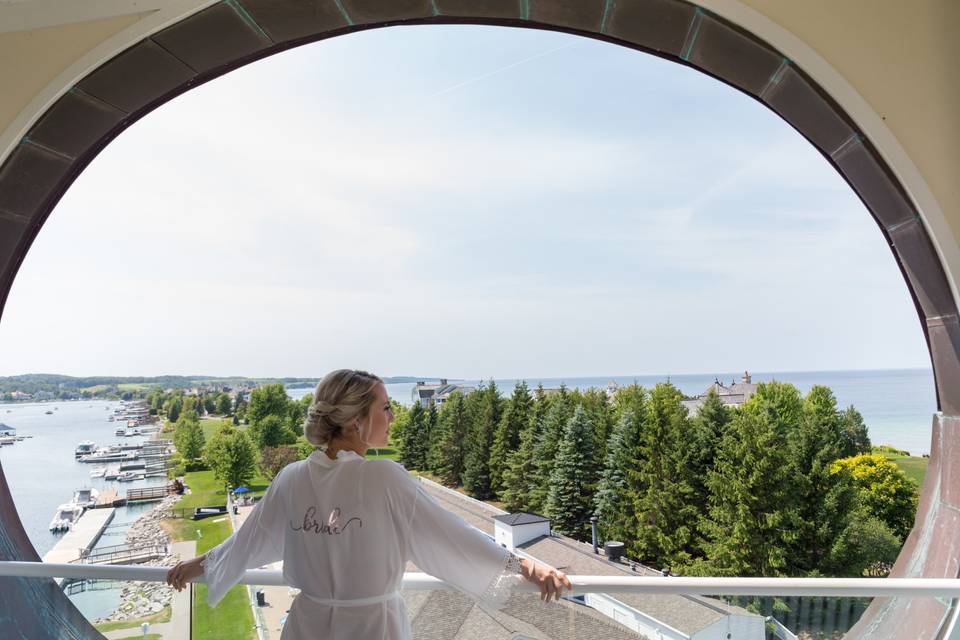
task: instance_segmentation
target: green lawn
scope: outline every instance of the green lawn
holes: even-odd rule
[[[929,458],[914,456],[904,456],[895,454],[883,453],[884,457],[888,460],[893,462],[909,477],[913,479],[922,487],[929,461]]]
[[[175,508],[193,508],[197,507],[226,505],[226,493],[224,487],[214,476],[212,471],[187,472],[184,477],[185,482],[192,492],[184,496],[175,506]],[[258,472],[252,481],[247,485],[253,496],[263,495],[269,485],[269,480]]]
[[[387,447],[388,448],[374,448],[368,449],[366,456],[369,459],[374,459],[381,458],[394,460],[398,459],[399,455],[396,449]]]
[[[231,589],[217,607],[212,609],[206,605],[207,587],[203,584],[195,584],[193,595],[192,636],[193,640],[204,640],[218,638],[234,638],[245,640],[255,637],[255,628],[246,587],[239,585]],[[195,540],[197,544],[197,555],[201,554],[225,540],[232,532],[230,521],[224,516],[196,521],[181,519],[164,521],[164,527],[175,541],[188,540]],[[211,472],[197,472],[205,475]],[[181,502],[191,496],[185,496]]]
[[[144,637],[141,632],[136,635],[126,636],[118,640],[162,640],[162,635],[154,633],[149,633]]]
[[[120,629],[135,628],[139,629],[141,622],[158,623],[167,622],[171,619],[172,607],[168,605],[158,613],[143,617],[120,621],[105,623],[94,625],[97,630],[101,632],[106,632]]]

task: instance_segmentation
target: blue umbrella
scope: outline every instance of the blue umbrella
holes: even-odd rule
[[[242,486],[235,489],[234,489],[233,493],[237,494],[242,493],[247,493],[251,490],[246,487]]]

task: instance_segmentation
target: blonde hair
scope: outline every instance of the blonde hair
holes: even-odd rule
[[[314,393],[312,402],[308,409],[304,425],[304,433],[308,442],[319,447],[325,446],[330,440],[343,434],[343,429],[355,419],[365,417],[376,399],[375,387],[383,381],[377,376],[364,371],[348,369],[340,369],[327,374],[318,385]]]

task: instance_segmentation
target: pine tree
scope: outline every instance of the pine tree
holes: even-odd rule
[[[593,511],[591,498],[596,484],[593,463],[594,452],[593,439],[593,427],[584,408],[579,405],[565,427],[551,475],[546,504],[546,514],[551,520],[551,527],[558,532],[580,539],[585,539],[589,530],[589,519]]]
[[[550,485],[550,480],[554,464],[565,427],[573,412],[572,398],[562,384],[559,394],[551,400],[549,409],[546,414],[541,428],[534,444],[534,458],[536,470],[534,486],[529,499],[530,510],[541,512],[545,509],[547,495]]]
[[[482,391],[478,390],[481,395],[472,411],[470,429],[468,433],[463,479],[464,488],[476,499],[488,499],[493,497],[489,467],[489,457],[497,424],[500,420],[503,401],[495,384],[492,380]]]
[[[803,402],[803,415],[799,426],[789,436],[790,463],[793,473],[801,522],[791,563],[799,572],[808,573],[825,570],[833,544],[848,525],[851,512],[855,506],[855,491],[844,475],[831,473],[831,465],[842,456],[844,441],[835,398],[829,388],[817,385],[812,388]]]
[[[594,500],[595,514],[598,520],[598,532],[601,540],[633,541],[638,527],[634,506],[637,491],[631,481],[631,472],[636,466],[641,433],[645,409],[641,396],[635,397],[630,410],[623,413],[614,428],[608,441],[605,464]]]
[[[518,448],[510,454],[507,467],[503,475],[503,486],[502,499],[504,503],[504,508],[511,512],[522,511],[539,511],[539,505],[535,505],[532,497],[537,485],[537,461],[535,455],[535,447],[542,428],[542,420],[534,412],[528,424],[521,433]]]
[[[844,448],[842,457],[849,457],[861,454],[871,453],[872,448],[867,427],[859,411],[852,405],[839,414],[839,418],[844,439]]]
[[[607,394],[604,390],[592,388],[582,393],[582,403],[595,430],[593,439],[595,444],[594,453],[594,466],[597,476],[603,468],[605,462],[607,441],[615,423],[613,419],[614,413]]]
[[[464,466],[464,442],[468,426],[466,404],[462,392],[456,390],[448,398],[438,413],[437,424],[430,453],[429,467],[448,486],[458,486],[462,481]]]
[[[651,393],[641,433],[636,468],[630,472],[631,481],[636,488],[634,507],[637,513],[637,530],[632,546],[637,555],[658,565],[672,567],[686,566],[691,561],[695,537],[697,512],[694,502],[688,465],[690,452],[686,437],[688,430],[687,412],[681,402],[683,396],[671,383],[657,384]]]
[[[508,465],[510,455],[518,449],[521,431],[530,424],[533,407],[533,400],[530,395],[529,390],[525,382],[521,381],[515,386],[512,397],[507,401],[497,426],[489,458],[491,489],[498,497],[504,489],[503,480],[503,475]]]
[[[426,470],[426,461],[428,449],[428,413],[419,402],[415,402],[410,411],[408,420],[403,429],[402,438],[400,445],[400,462],[408,469]]]
[[[709,513],[702,525],[707,537],[705,548],[708,558],[696,571],[721,576],[778,576],[791,574],[789,548],[796,538],[794,533],[799,525],[799,517],[793,498],[792,471],[789,466],[789,453],[784,445],[789,426],[780,418],[782,414],[764,398],[755,396],[733,415],[716,455],[714,470],[709,472],[707,483],[711,495]]]
[[[730,410],[723,403],[712,387],[697,415],[689,421],[690,430],[687,438],[690,449],[690,458],[688,464],[690,482],[692,490],[692,501],[696,507],[698,521],[707,515],[709,491],[706,483],[709,471],[713,469],[718,447],[731,419]]]

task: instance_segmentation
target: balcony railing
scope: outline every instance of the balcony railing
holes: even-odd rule
[[[701,578],[679,577],[625,577],[569,575],[573,589],[564,595],[576,596],[591,593],[615,593],[738,596],[824,596],[847,597],[921,597],[960,598],[960,579],[898,578]],[[168,568],[131,565],[106,566],[14,561],[2,561],[0,565],[0,576],[35,578],[58,578],[164,582]],[[404,575],[402,587],[409,590],[429,590],[451,588],[443,581],[423,573],[409,572]],[[241,584],[264,586],[286,586],[281,572],[272,570],[248,570],[241,580]],[[518,580],[517,590],[536,593],[535,585]],[[202,575],[196,582],[204,582]]]

